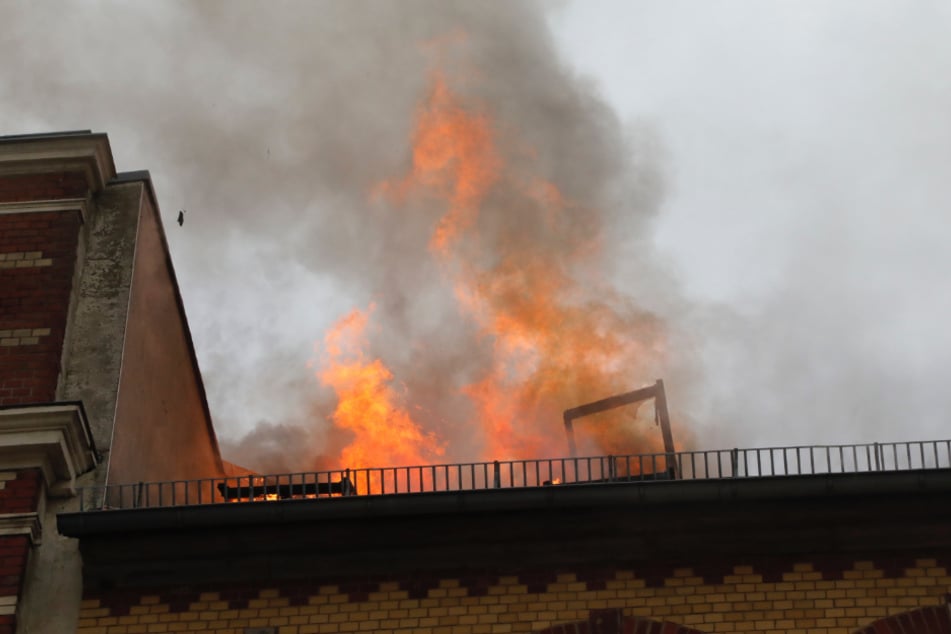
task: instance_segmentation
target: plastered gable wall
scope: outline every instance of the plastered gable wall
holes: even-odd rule
[[[115,483],[213,477],[223,474],[223,470],[199,375],[158,216],[149,196],[143,194],[138,226],[114,433],[112,441],[108,480]]]

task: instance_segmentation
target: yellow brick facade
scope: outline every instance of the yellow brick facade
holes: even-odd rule
[[[868,561],[849,562],[833,575],[818,571],[811,562],[793,563],[765,578],[750,566],[734,566],[713,583],[688,568],[672,569],[661,580],[624,568],[613,570],[594,584],[582,580],[584,573],[559,573],[540,585],[521,581],[519,576],[494,577],[476,593],[456,579],[441,579],[423,592],[412,593],[396,581],[377,582],[365,592],[346,592],[338,584],[246,590],[238,601],[231,590],[196,592],[190,600],[163,600],[162,592],[85,599],[77,634],[145,634],[175,632],[208,632],[216,634],[245,634],[245,628],[272,627],[280,634],[317,634],[347,632],[404,632],[408,634],[462,634],[532,632],[562,623],[585,620],[591,610],[615,608],[628,615],[678,623],[705,632],[811,634],[848,634],[880,618],[940,602],[951,589],[949,570],[934,559],[917,559],[909,567],[891,568]]]

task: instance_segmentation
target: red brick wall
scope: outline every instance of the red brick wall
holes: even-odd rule
[[[9,405],[53,401],[58,380],[81,222],[78,211],[0,214],[0,405]]]
[[[25,535],[11,535],[0,537],[0,599],[7,597],[19,598],[30,548],[29,537]],[[1,614],[0,619],[0,634],[14,634],[16,625],[16,614]]]
[[[42,483],[42,474],[38,468],[18,470],[15,479],[3,480],[3,486],[0,490],[0,514],[21,513],[33,512],[37,510]],[[4,594],[2,579],[0,579],[0,595]]]
[[[31,544],[29,534],[0,535],[0,634],[13,634],[16,624],[14,610],[21,593]],[[15,473],[6,472],[2,474],[0,493],[0,518],[4,515],[36,512],[38,508],[42,484],[42,475],[39,469],[25,469]]]
[[[74,172],[70,173],[57,172],[52,173],[0,176],[0,202],[18,202],[67,198],[84,198],[89,188],[83,174]]]

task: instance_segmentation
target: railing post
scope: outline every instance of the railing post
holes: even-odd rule
[[[612,455],[608,455],[608,478],[610,482],[616,481],[616,468],[615,457]]]
[[[875,464],[875,471],[881,471],[880,456],[880,447],[878,442],[874,442]]]
[[[495,460],[493,464],[494,480],[494,488],[501,488],[501,472],[499,460]]]
[[[732,477],[738,477],[738,455],[739,451],[738,448],[733,448],[731,451],[731,467]]]

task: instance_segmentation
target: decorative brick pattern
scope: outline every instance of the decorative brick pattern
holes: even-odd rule
[[[218,634],[244,634],[245,628],[274,627],[281,634],[306,634],[360,631],[393,631],[420,634],[466,634],[520,632],[578,632],[603,610],[614,611],[622,632],[678,634],[698,632],[849,634],[879,619],[939,603],[951,584],[945,559],[909,559],[906,567],[899,567],[896,560],[884,560],[884,566],[868,559],[835,566],[831,574],[812,562],[772,562],[767,576],[747,564],[733,566],[722,578],[712,584],[690,567],[676,567],[660,580],[655,568],[621,567],[513,575],[463,575],[435,580],[380,579],[341,583],[317,582],[268,587],[175,588],[142,592],[112,591],[85,598],[78,634],[107,634],[200,631]]]
[[[0,346],[37,345],[41,337],[50,335],[52,329],[46,328],[38,328],[28,329],[6,330],[0,330]]]
[[[60,370],[62,347],[71,294],[81,219],[77,211],[0,214],[0,311],[0,406],[53,401]]]
[[[14,252],[0,253],[0,269],[27,268],[52,266],[52,259],[44,257],[43,252],[39,251]]]

